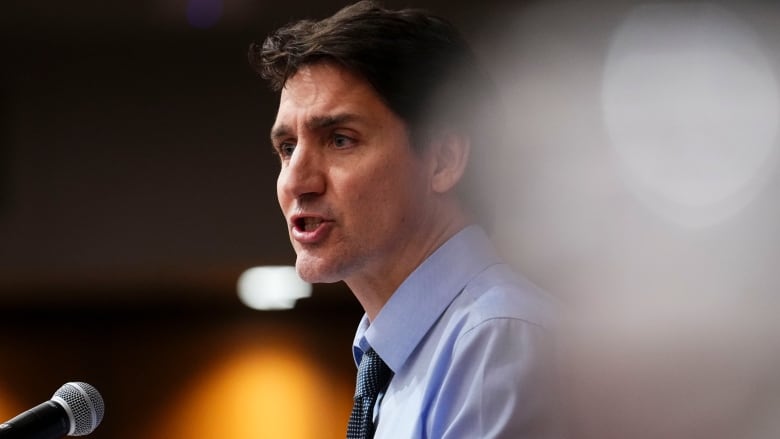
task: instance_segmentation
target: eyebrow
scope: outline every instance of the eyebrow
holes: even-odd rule
[[[316,131],[361,119],[358,115],[351,113],[341,113],[333,115],[314,116],[305,122],[305,125],[308,130]],[[281,124],[272,128],[270,136],[272,142],[278,139],[290,136],[293,131],[292,127],[286,124]]]

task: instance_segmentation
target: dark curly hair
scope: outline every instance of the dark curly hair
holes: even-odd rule
[[[389,108],[408,124],[414,140],[424,140],[417,136],[425,133],[424,129],[444,124],[451,127],[467,127],[474,112],[481,110],[479,103],[493,94],[493,86],[489,77],[479,70],[476,58],[466,41],[452,24],[442,18],[418,9],[388,10],[369,0],[355,3],[320,21],[301,20],[281,28],[266,38],[262,44],[251,43],[248,56],[251,65],[270,85],[273,90],[280,91],[289,77],[295,74],[301,66],[322,61],[335,62],[358,74],[370,83]]]

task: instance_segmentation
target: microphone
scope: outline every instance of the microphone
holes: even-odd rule
[[[0,425],[0,439],[58,439],[66,436],[82,436],[91,433],[101,423],[104,413],[104,403],[101,395],[93,386],[82,382],[68,382],[59,388],[54,394],[50,400],[22,413]]]

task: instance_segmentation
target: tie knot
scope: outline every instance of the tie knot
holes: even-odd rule
[[[391,378],[392,372],[390,369],[373,349],[369,349],[364,354],[359,365],[355,398],[367,396],[374,399]]]

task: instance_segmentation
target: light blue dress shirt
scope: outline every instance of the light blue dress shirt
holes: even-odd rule
[[[357,364],[368,347],[373,347],[395,374],[375,410],[377,426],[375,439],[463,439],[494,438],[531,439],[557,437],[555,406],[550,360],[552,351],[551,326],[554,321],[554,302],[547,294],[514,272],[500,259],[483,229],[478,226],[468,226],[450,239],[425,261],[402,283],[372,322],[362,318],[353,343],[353,352]]]

